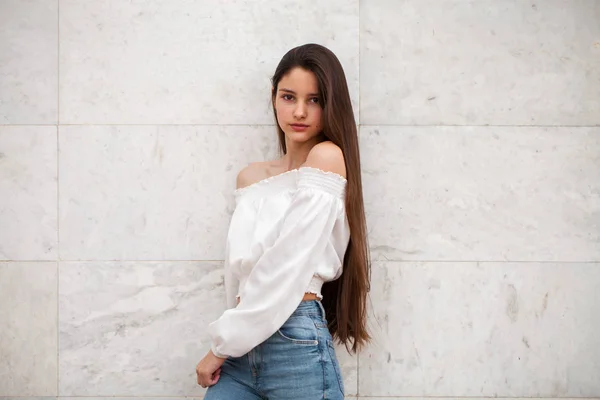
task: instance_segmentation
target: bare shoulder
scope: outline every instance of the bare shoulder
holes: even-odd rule
[[[239,172],[237,176],[236,183],[236,188],[238,189],[243,188],[261,180],[266,177],[266,167],[265,162],[256,162],[250,164]]]
[[[330,141],[326,141],[318,144],[313,147],[309,153],[304,166],[317,168],[327,172],[334,172],[346,178],[346,170],[344,156],[340,147]]]

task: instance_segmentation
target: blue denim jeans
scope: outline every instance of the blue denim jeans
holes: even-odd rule
[[[203,400],[242,400],[259,399],[280,400],[344,399],[343,383],[339,365],[335,354],[331,336],[327,328],[327,323],[323,307],[319,301],[303,301],[280,329],[264,342],[242,357],[228,358],[222,366],[220,378],[216,385],[209,388]]]

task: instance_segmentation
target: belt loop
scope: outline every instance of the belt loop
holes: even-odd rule
[[[318,303],[321,310],[322,318],[325,322],[326,318],[326,313],[321,301],[319,300],[317,300],[317,304]]]

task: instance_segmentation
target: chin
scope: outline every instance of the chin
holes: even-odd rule
[[[290,140],[295,142],[302,143],[306,142],[318,136],[318,133],[301,132],[297,132],[292,130],[291,132],[285,132],[286,137]]]

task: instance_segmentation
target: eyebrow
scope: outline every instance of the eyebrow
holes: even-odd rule
[[[292,90],[285,88],[280,88],[279,91],[290,93],[296,95],[296,94],[297,93]],[[308,96],[313,96],[317,97],[320,95],[317,93],[309,93]]]

